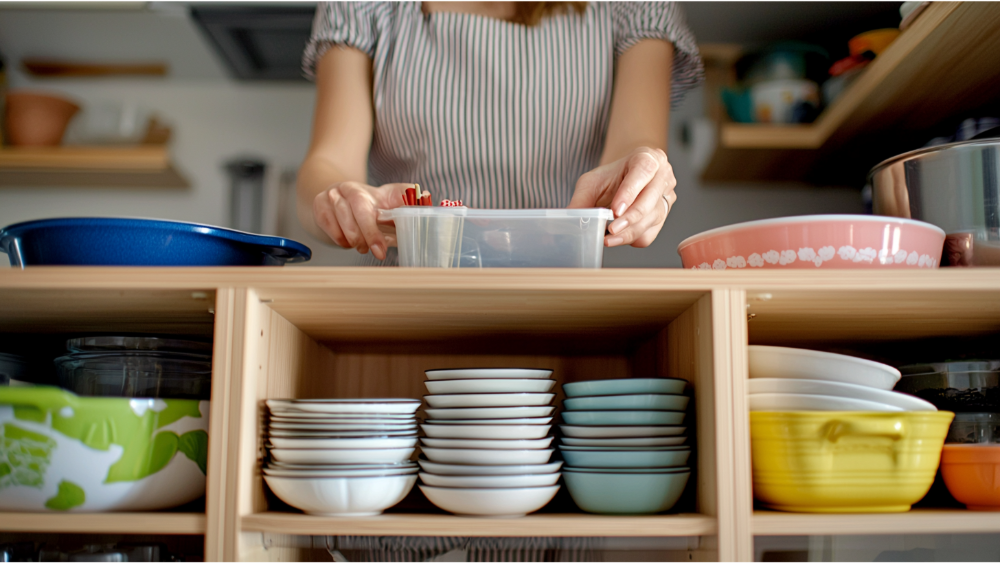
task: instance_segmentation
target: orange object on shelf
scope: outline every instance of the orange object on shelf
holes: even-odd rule
[[[942,454],[941,472],[949,492],[960,502],[966,505],[969,510],[1000,511],[1000,444],[945,444]]]
[[[902,33],[897,29],[888,28],[869,31],[858,35],[848,41],[849,50],[851,55],[857,56],[867,51],[872,51],[875,55],[879,55]]]
[[[7,141],[11,146],[59,146],[70,120],[81,108],[71,101],[56,95],[39,92],[13,90],[6,95],[6,108],[5,117]]]

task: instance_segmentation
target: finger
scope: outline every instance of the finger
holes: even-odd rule
[[[665,222],[659,222],[648,229],[637,238],[631,245],[636,248],[645,248],[651,245],[655,240],[662,228]]]
[[[338,222],[348,242],[348,247],[357,249],[361,253],[367,253],[368,249],[363,236],[354,217],[353,209],[345,197],[340,197],[336,200],[335,211]]]
[[[606,194],[609,183],[614,185],[615,163],[611,163],[594,169],[582,175],[577,182],[568,208],[589,208],[607,206],[610,202],[610,196]],[[601,203],[604,198],[608,199],[607,203]]]
[[[635,243],[648,230],[654,226],[662,225],[666,218],[667,210],[663,200],[664,189],[672,183],[672,172],[669,167],[661,167],[649,184],[640,193],[630,208],[622,215],[608,226],[611,234],[606,240],[607,246],[616,246]],[[668,195],[674,194],[672,189]]]
[[[339,226],[335,213],[334,198],[339,197],[334,190],[329,190],[317,195],[314,201],[313,209],[315,222],[331,239],[336,245],[346,248],[351,246],[343,232]]]
[[[623,215],[643,190],[652,180],[661,166],[661,159],[663,164],[667,164],[665,158],[658,158],[659,154],[644,151],[631,155],[626,165],[627,171],[620,183],[610,206],[617,218]]]
[[[356,224],[364,241],[366,248],[370,248],[373,255],[380,260],[384,260],[386,255],[386,243],[377,223],[377,211],[373,200],[366,191],[357,190],[350,193],[347,198],[351,206]]]

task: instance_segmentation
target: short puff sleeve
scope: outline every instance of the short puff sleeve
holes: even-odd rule
[[[378,32],[379,2],[321,2],[317,7],[313,22],[311,35],[303,54],[302,67],[305,76],[311,80],[315,80],[315,69],[318,62],[330,47],[337,45],[353,47],[373,58],[378,40]]]
[[[683,97],[684,93],[700,84],[704,77],[704,69],[694,36],[688,26],[681,6],[674,2],[612,2],[613,8],[616,59],[642,39],[657,39],[669,41],[674,45],[674,52],[671,82],[671,103],[676,106]]]

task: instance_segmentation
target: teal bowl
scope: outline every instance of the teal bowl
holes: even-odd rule
[[[681,395],[659,394],[632,394],[628,395],[592,396],[565,399],[562,406],[567,410],[651,410],[684,411],[688,405],[689,397]]]
[[[683,466],[669,467],[631,468],[600,468],[576,467],[562,466],[563,475],[567,472],[586,473],[607,473],[630,474],[667,473],[683,473],[688,472],[692,469],[684,464]]]
[[[613,468],[638,468],[683,466],[687,461],[690,455],[690,448],[685,448],[672,451],[601,451],[589,450],[585,451],[567,450],[560,451],[567,465],[574,467]]]
[[[685,412],[646,410],[622,410],[620,411],[564,411],[562,415],[563,421],[569,425],[592,426],[640,426],[663,425],[679,425],[684,422]]]
[[[571,472],[563,474],[566,486],[572,498],[579,508],[589,513],[606,514],[653,514],[671,509],[677,502],[684,490],[690,475],[690,471],[682,473],[652,473],[648,474]]]
[[[640,394],[656,393],[661,394],[682,394],[687,383],[684,379],[661,378],[625,378],[623,379],[615,379],[584,381],[563,384],[562,389],[567,397]]]
[[[690,449],[690,446],[681,445],[673,446],[580,446],[560,445],[559,449],[563,451],[681,451]]]

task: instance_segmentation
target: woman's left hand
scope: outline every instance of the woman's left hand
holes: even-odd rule
[[[609,235],[605,236],[605,246],[610,247],[625,245],[641,248],[649,246],[655,239],[676,199],[676,179],[665,152],[659,148],[639,147],[623,158],[601,166],[582,175],[577,182],[569,208],[610,207],[616,218],[608,226]]]

